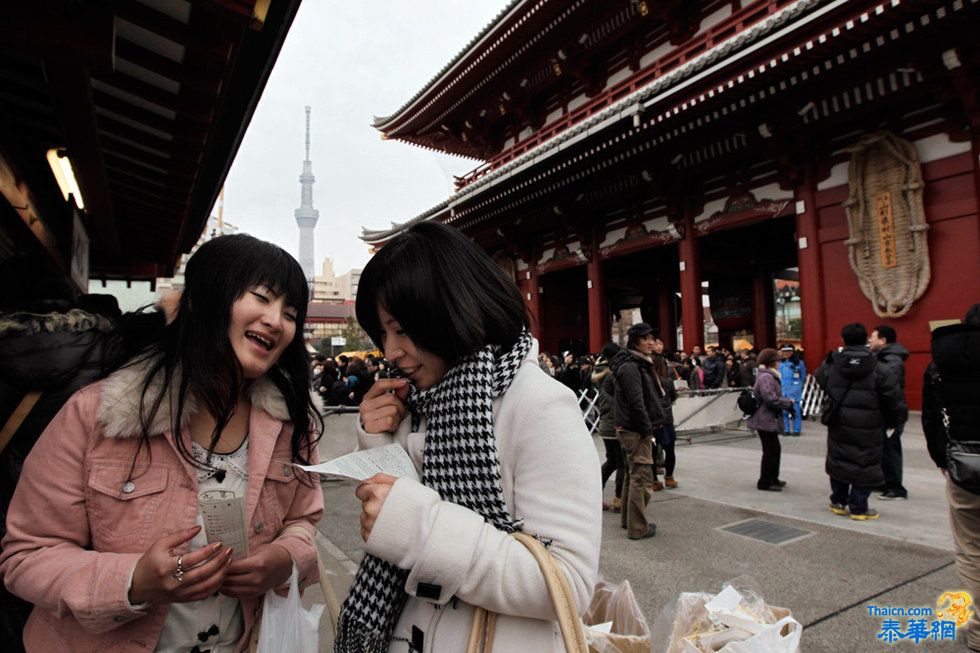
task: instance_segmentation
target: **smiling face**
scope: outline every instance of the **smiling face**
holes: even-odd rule
[[[247,379],[259,378],[272,367],[295,336],[297,310],[286,304],[284,295],[278,295],[264,285],[258,285],[247,290],[232,306],[228,335],[231,345]]]
[[[381,327],[381,344],[386,359],[395,364],[414,385],[421,389],[432,387],[444,378],[449,368],[448,363],[438,356],[417,347],[414,342],[402,329],[398,321],[379,305],[378,314]]]

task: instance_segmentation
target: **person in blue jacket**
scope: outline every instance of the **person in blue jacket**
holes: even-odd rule
[[[807,369],[799,353],[792,344],[784,344],[780,349],[781,360],[779,370],[782,386],[782,396],[788,398],[792,398],[797,409],[792,411],[783,410],[784,434],[792,436],[799,436],[801,429],[801,411],[797,408],[800,406],[804,385],[807,375]]]

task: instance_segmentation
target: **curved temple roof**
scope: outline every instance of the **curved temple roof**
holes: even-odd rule
[[[766,41],[787,34],[834,9],[844,6],[848,0],[798,0],[780,11],[723,41],[707,51],[609,106],[604,110],[577,124],[514,160],[464,187],[454,195],[426,211],[402,223],[393,223],[390,229],[362,229],[361,239],[369,244],[378,245],[415,224],[438,217],[464,200],[469,199],[497,184],[521,170],[555,154],[565,147],[599,132],[622,119],[672,100],[674,95],[694,84],[700,79],[734,63],[757,49]],[[505,13],[519,3],[515,2],[509,6]]]

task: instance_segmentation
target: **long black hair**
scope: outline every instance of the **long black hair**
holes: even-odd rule
[[[311,400],[307,357],[303,337],[309,290],[303,271],[295,259],[280,247],[243,234],[217,237],[203,244],[189,259],[185,272],[185,284],[175,316],[168,325],[162,312],[132,314],[125,317],[108,345],[109,356],[104,375],[123,367],[146,364],[147,372],[140,389],[141,446],[148,443],[149,425],[161,407],[168,392],[176,391],[176,408],[171,415],[171,425],[178,450],[191,463],[201,468],[178,435],[189,392],[217,420],[208,451],[213,449],[232,415],[246,381],[242,367],[233,350],[228,334],[233,304],[252,288],[262,285],[285,298],[285,303],[296,310],[295,335],[266,375],[283,395],[293,425],[291,452],[295,461],[308,465],[322,429],[322,421]],[[314,434],[314,418],[320,423]]]
[[[456,229],[439,223],[423,222],[396,236],[369,261],[361,274],[356,302],[357,320],[377,346],[381,347],[382,326],[378,314],[379,305],[392,315],[416,345],[453,365],[463,357],[487,345],[498,345],[505,351],[511,349],[530,322],[517,284],[481,249]]]

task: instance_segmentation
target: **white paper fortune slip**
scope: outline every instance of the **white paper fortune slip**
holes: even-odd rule
[[[407,452],[399,444],[390,444],[384,446],[357,451],[320,464],[308,466],[296,465],[302,469],[323,475],[337,476],[361,481],[365,480],[378,473],[382,473],[397,477],[407,477],[418,481],[418,476],[413,463]]]
[[[199,504],[203,519],[207,543],[221,542],[223,546],[233,548],[232,559],[248,556],[248,540],[245,528],[245,497],[236,497],[233,492],[217,490],[203,492],[199,498]]]

